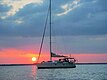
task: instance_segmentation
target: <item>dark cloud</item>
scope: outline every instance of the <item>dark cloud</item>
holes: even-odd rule
[[[40,38],[29,38],[15,37],[2,37],[4,38],[0,38],[0,50],[7,48],[16,48],[23,49],[29,47],[29,50],[31,48],[36,48],[37,43],[39,42],[40,44]],[[34,46],[34,44],[35,44],[35,45]],[[32,46],[33,46],[34,47],[32,47]]]
[[[67,54],[72,53],[107,53],[107,35],[103,36],[98,36],[94,35],[96,36],[65,36],[61,37],[61,36],[56,37],[52,37],[52,42],[55,42],[53,43],[52,44],[52,48],[54,52],[57,52],[62,54],[65,53],[69,53]],[[0,49],[1,51],[9,48],[15,49],[26,50],[31,50],[38,51],[40,46],[41,38],[39,37],[33,38],[29,37],[31,38],[26,37],[28,38],[22,37],[3,37],[5,38],[0,38]],[[48,51],[49,49],[49,45],[48,41],[49,37],[45,37],[45,39],[43,47],[42,51],[43,50]]]
[[[70,12],[66,15],[58,18],[57,20],[56,18],[55,25],[56,26],[57,26],[55,30],[59,31],[57,32],[58,34],[69,35],[102,35],[107,34],[107,22],[106,24],[107,20],[107,11],[103,6],[103,3],[99,4],[101,0],[100,0],[95,3],[94,3],[91,1],[86,0],[88,1],[87,2],[83,2],[79,3],[82,5],[80,7],[76,9],[71,12]],[[64,33],[60,33],[61,30]],[[107,5],[104,5],[105,6]]]
[[[52,23],[53,35],[103,35],[107,34],[107,15],[107,4],[106,6],[107,0],[96,0],[96,2],[92,2],[95,0],[82,0],[79,2],[80,6],[74,10],[70,12],[66,15],[60,16],[55,16],[55,14],[60,13],[64,11],[60,6],[65,4],[68,3],[73,2],[70,0],[66,0],[62,1],[58,0],[54,0],[52,6]],[[44,24],[47,12],[48,6],[48,2],[46,1],[44,1],[44,3],[40,5],[30,4],[26,5],[26,6],[18,11],[15,15],[7,18],[3,20],[0,20],[0,36],[21,36],[25,37],[40,36],[42,35]],[[20,25],[14,21],[19,20],[20,22],[20,18],[22,22],[23,21]],[[5,8],[2,8],[1,12],[6,11]]]

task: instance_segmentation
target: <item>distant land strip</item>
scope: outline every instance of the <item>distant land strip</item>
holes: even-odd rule
[[[0,64],[0,66],[26,66],[37,65],[39,63],[36,63],[32,64]],[[107,63],[76,63],[76,65],[94,65],[97,64],[95,65],[100,64],[107,64]]]

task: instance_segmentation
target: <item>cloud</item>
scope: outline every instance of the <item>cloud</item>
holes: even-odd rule
[[[99,0],[75,0],[71,2],[71,0],[65,0],[61,1],[57,0],[53,0],[55,1],[52,1],[52,35],[62,36],[79,35],[106,35],[107,33],[107,13],[107,9],[106,0],[103,1]],[[41,36],[42,34],[45,20],[48,8],[48,6],[49,2],[47,1],[40,0],[40,2],[36,2],[36,0],[31,0],[31,2],[26,1],[24,2],[21,0],[20,2],[24,3],[23,4],[22,6],[19,6],[15,9],[12,8],[6,11],[6,13],[13,9],[13,12],[15,12],[15,14],[5,18],[6,19],[0,19],[0,36],[5,36],[16,37],[32,37]],[[8,6],[14,7],[11,0],[5,1],[4,0],[0,3],[5,6],[5,5]],[[60,14],[65,12],[67,11],[66,15],[57,16],[55,15]],[[16,0],[14,4],[18,3],[20,5],[17,0]],[[75,10],[69,10],[72,9],[74,6]],[[4,15],[0,15],[0,17],[4,17]],[[12,4],[6,4],[10,2]],[[3,12],[4,8],[3,9],[1,12]],[[77,6],[79,7],[76,7],[76,9],[75,6]],[[77,5],[82,5],[80,6]],[[62,5],[62,9],[61,7]],[[48,27],[47,30],[48,31]],[[46,33],[48,34],[48,32]]]
[[[29,0],[31,1],[27,0],[23,1],[24,0],[2,0],[0,4],[8,6],[9,6],[13,7],[6,13],[5,18],[7,18],[7,17],[15,15],[17,12],[25,6],[32,3],[36,4],[34,3],[39,4],[40,4],[44,1],[40,0]]]
[[[4,19],[6,17],[3,17],[7,14],[5,13],[9,11],[11,7],[0,4],[0,19]]]
[[[102,35],[104,36],[100,35],[96,36],[96,35],[91,36],[87,36],[83,35],[85,36],[58,36],[52,37],[52,41],[55,43],[52,43],[52,48],[54,51],[55,52],[63,54],[78,53],[99,53],[97,54],[107,53],[107,35]],[[40,45],[41,39],[41,37],[31,37],[33,38],[29,37],[31,38],[27,37],[3,37],[5,38],[0,38],[0,50],[3,51],[5,49],[16,49],[26,51],[31,51],[35,53],[35,52],[38,53]],[[45,52],[43,51],[48,52],[49,50],[49,37],[45,37],[45,38],[42,51]]]
[[[57,24],[54,26],[61,26],[60,28],[58,27],[54,30],[58,30],[62,32],[64,33],[62,33],[58,32],[58,34],[74,35],[102,35],[107,34],[107,26],[106,28],[107,24],[106,22],[107,20],[107,9],[106,11],[105,7],[103,7],[106,6],[105,3],[104,3],[100,3],[103,2],[99,0],[98,2],[97,0],[97,2],[93,4],[92,1],[86,1],[88,2],[84,1],[86,2],[82,1],[80,2],[81,6],[74,10],[68,13],[66,14],[68,15],[59,16],[61,17],[55,17],[57,18],[55,23]],[[103,5],[103,4],[105,5],[104,6]]]
[[[77,4],[81,1],[79,0],[74,0],[74,1],[69,4],[69,3],[66,4],[61,6],[62,9],[64,9],[64,12],[56,14],[58,16],[66,15],[67,13],[75,9],[81,5]]]
[[[55,46],[55,43],[54,46],[58,48],[55,48],[59,50],[56,52],[60,51],[62,53],[70,53],[68,52],[73,53],[81,53],[79,52],[84,53],[107,53],[106,46],[107,48],[107,43],[106,45],[107,39],[107,35],[103,36],[99,36],[93,35],[95,36],[65,36],[61,37],[58,43],[57,42]],[[60,45],[57,45],[58,44]],[[62,44],[64,45],[61,45]]]

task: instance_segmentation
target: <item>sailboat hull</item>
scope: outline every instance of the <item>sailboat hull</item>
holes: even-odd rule
[[[37,64],[37,68],[40,69],[48,69],[61,68],[75,68],[77,66],[73,63],[51,63],[45,62],[47,63],[43,63]]]

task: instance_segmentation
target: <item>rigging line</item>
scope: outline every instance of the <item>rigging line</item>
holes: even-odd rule
[[[48,17],[50,9],[49,7],[47,14],[44,27],[42,38],[40,46],[39,53],[37,60],[36,64],[37,63],[38,63],[41,53],[43,45],[44,38],[46,30],[48,19]]]
[[[51,40],[52,42],[51,38],[52,40],[51,35],[51,31],[52,33],[51,28],[51,0],[50,0],[50,4],[49,8],[50,12],[49,11],[50,16],[49,14],[50,18],[49,16],[50,20],[50,61],[52,61],[52,53],[51,55],[52,50],[52,47]]]

